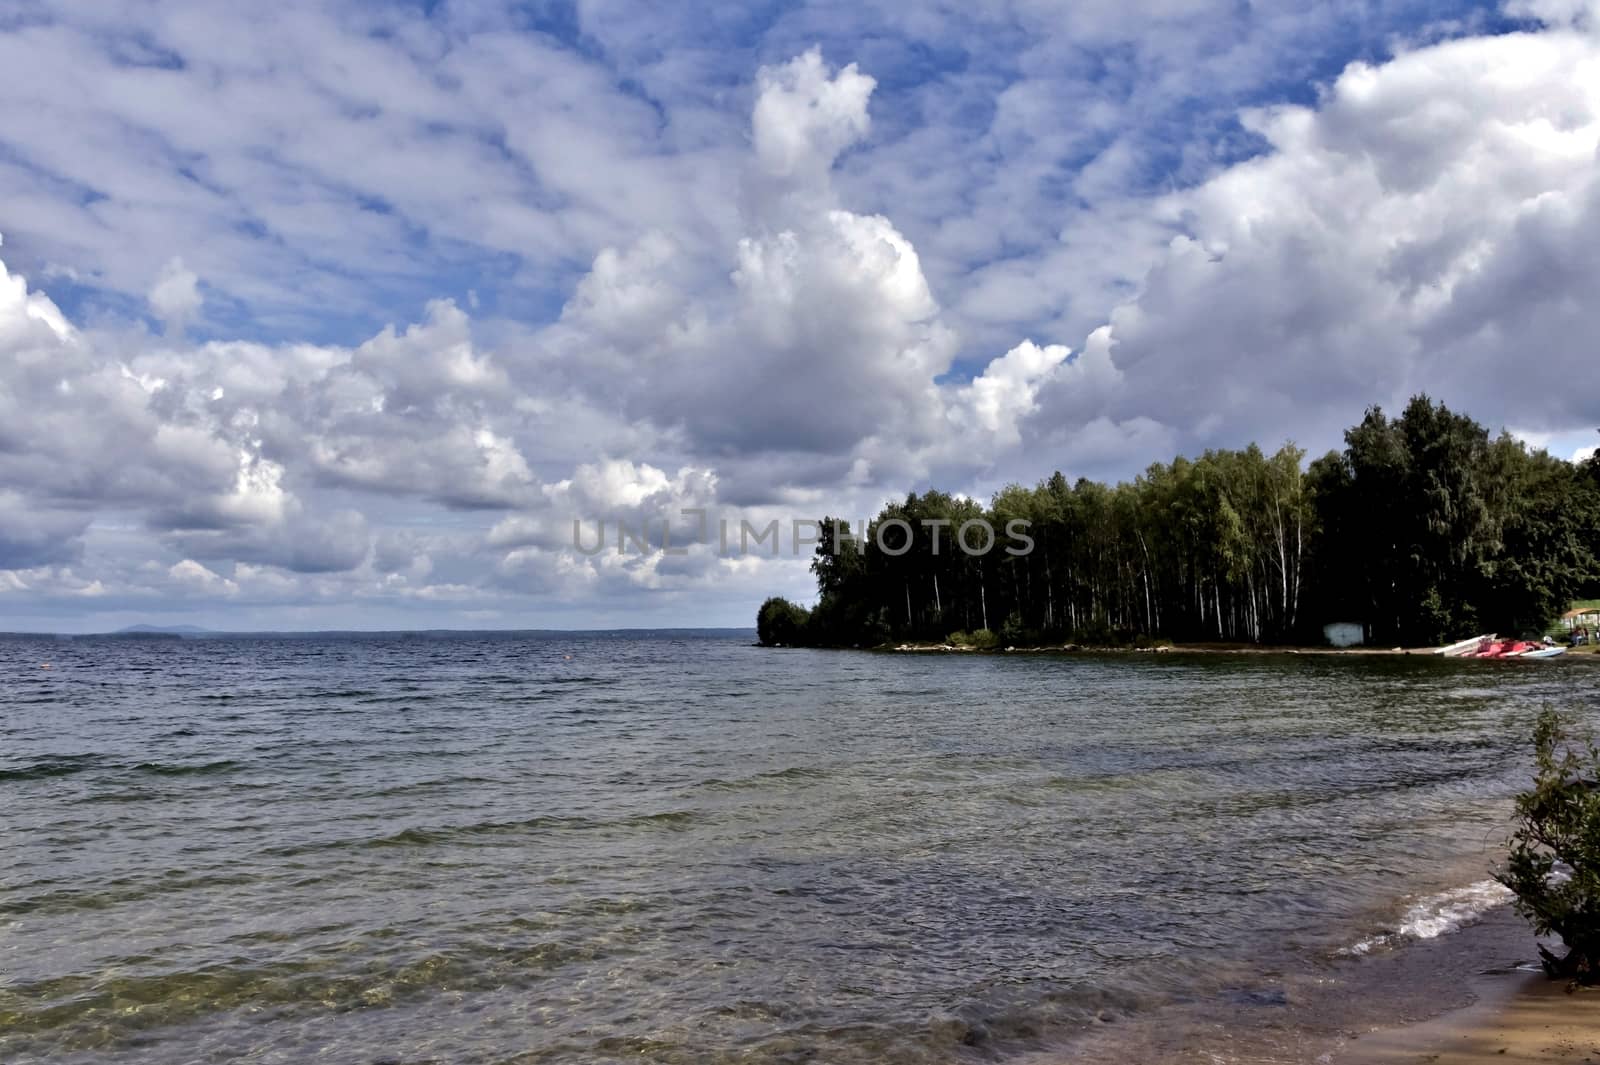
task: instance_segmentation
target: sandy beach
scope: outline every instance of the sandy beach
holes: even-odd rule
[[[1060,1050],[1023,1057],[1025,1065],[1079,1065],[1083,1063],[1258,1065],[1479,1065],[1510,1062],[1600,1065],[1600,989],[1571,992],[1532,967],[1536,944],[1524,921],[1507,906],[1497,906],[1457,932],[1380,949],[1366,957],[1333,958],[1312,970],[1295,973],[1242,969],[1226,974],[1224,995],[1201,992],[1186,1006],[1104,1019]]]
[[[1479,978],[1481,998],[1475,1004],[1420,1024],[1377,1032],[1353,1041],[1331,1060],[1352,1065],[1486,1065],[1490,1063],[1566,1063],[1600,1065],[1600,991],[1584,989],[1569,992],[1563,983],[1549,980],[1538,973],[1510,979]]]

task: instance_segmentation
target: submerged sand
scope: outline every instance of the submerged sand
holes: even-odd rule
[[[1458,932],[1354,957],[1336,957],[1305,972],[1258,971],[1229,974],[1233,991],[1220,996],[1197,988],[1193,1000],[1144,1013],[1104,1018],[1061,1047],[1021,1058],[1024,1065],[1479,1065],[1506,1062],[1600,1064],[1600,989],[1568,992],[1563,983],[1550,980],[1533,968],[1534,940],[1525,923],[1503,905]]]

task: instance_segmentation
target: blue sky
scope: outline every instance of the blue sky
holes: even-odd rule
[[[930,482],[978,496],[1055,470],[1114,479],[1180,451],[1291,439],[1320,452],[1371,402],[1394,406],[1421,389],[1567,457],[1590,445],[1600,406],[1563,384],[1588,365],[1597,99],[1595,12],[1584,0],[1521,0],[1505,6],[1346,2],[1315,5],[1168,0],[659,5],[593,0],[575,4],[301,4],[235,9],[195,2],[0,5],[5,122],[0,138],[0,417],[0,628],[92,629],[145,619],[250,628],[742,624],[766,590],[805,593],[803,564],[743,559],[578,561],[563,540],[570,518],[708,505],[763,517],[860,512]],[[1495,378],[1506,349],[1536,353],[1515,381]]]
[[[652,5],[328,5],[321,9],[346,35],[380,45],[420,33],[505,32],[566,53],[665,127],[680,108],[709,108],[699,137],[733,151],[746,139],[753,72],[816,46],[834,64],[857,63],[875,79],[871,131],[842,164],[855,210],[887,213],[931,183],[925,209],[908,211],[900,226],[920,249],[936,238],[927,222],[973,200],[1034,132],[1060,135],[1070,120],[993,137],[998,98],[1008,89],[1033,84],[1056,93],[1063,109],[1087,98],[1128,105],[1136,124],[1083,132],[1063,151],[1049,153],[1028,192],[1040,219],[1085,206],[1070,180],[1119,139],[1136,150],[1118,176],[1128,194],[1150,194],[1195,183],[1216,168],[1260,152],[1266,146],[1237,122],[1240,108],[1280,102],[1307,103],[1352,60],[1382,61],[1399,45],[1475,29],[1493,34],[1527,24],[1486,5],[1403,2],[1324,5],[1315,12],[1265,17],[1248,5],[1180,5],[1170,24],[1107,16],[1080,40],[1041,38],[1037,31],[1057,18],[1046,6],[1031,25],[1006,8],[931,9],[920,26],[899,8],[859,4],[736,4],[665,12]],[[241,245],[243,263],[285,287],[281,299],[235,292],[207,280],[207,314],[190,329],[191,337],[355,344],[435,298],[477,299],[484,314],[536,322],[555,317],[598,247],[489,248],[396,203],[356,175],[320,172],[271,155],[270,143],[253,145],[307,194],[331,193],[352,227],[381,226],[387,252],[405,262],[374,262],[302,241],[264,221],[249,200],[215,177],[205,152],[151,138],[140,145],[171,180],[174,194],[220,194],[233,201],[223,226]],[[106,276],[106,264],[58,245],[46,227],[8,217],[9,259],[30,277],[65,268],[74,273],[50,278],[49,293],[73,319],[150,317],[136,279]],[[96,19],[100,57],[112,70],[186,73],[206,70],[208,57],[163,36],[158,18]],[[886,183],[873,158],[906,149],[931,133],[962,148],[968,171],[947,191],[949,174]],[[0,158],[31,173],[64,201],[92,206],[113,198],[97,187],[94,172],[54,166],[21,139],[0,146]],[[1031,225],[988,248],[939,264],[955,278],[996,258],[1024,259],[1051,237],[1049,225]],[[526,172],[507,194],[559,208],[560,197]],[[525,172],[496,129],[473,129],[480,149]],[[678,138],[645,136],[634,145],[648,154],[671,154]],[[352,299],[334,304],[316,298],[319,285],[351,290]],[[12,33],[62,25],[43,16],[11,23]],[[171,239],[144,251],[151,262],[189,242]],[[1247,44],[1264,53],[1231,62],[1228,53]],[[376,95],[346,106],[382,108]],[[1060,67],[1041,77],[1037,64],[1047,59]],[[1179,84],[1150,88],[1162,77],[1182,78]],[[425,55],[412,57],[426,78]]]

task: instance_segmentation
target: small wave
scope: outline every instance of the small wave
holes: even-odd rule
[[[0,1016],[5,1018],[7,1037],[53,1033],[74,1022],[103,1023],[107,1035],[120,1041],[240,1008],[271,1009],[317,1003],[340,1012],[396,1004],[445,989],[453,993],[485,991],[527,984],[537,975],[574,962],[592,962],[608,956],[613,948],[597,940],[529,940],[486,948],[469,945],[435,950],[407,957],[334,948],[270,960],[230,959],[202,965],[158,971],[63,975],[0,987]],[[397,931],[393,926],[366,932],[365,940],[379,944]]]
[[[361,797],[389,798],[418,792],[451,791],[467,785],[500,785],[504,782],[495,778],[466,775],[403,782],[365,793]]]
[[[132,766],[132,771],[151,775],[166,776],[203,775],[228,772],[240,767],[238,762],[231,760],[220,760],[204,763],[159,763],[145,762]]]
[[[252,883],[254,878],[245,874],[199,874],[177,869],[145,877],[120,879],[100,886],[48,889],[55,881],[42,880],[21,887],[21,891],[36,890],[34,895],[19,895],[0,903],[0,915],[56,914],[106,909],[153,897],[168,897],[181,892],[219,887],[236,887]]]
[[[791,766],[781,769],[764,771],[750,776],[731,780],[723,778],[713,777],[702,780],[695,786],[712,790],[739,790],[762,787],[776,783],[798,782],[803,783],[828,779],[830,771],[824,768],[807,766]]]
[[[165,797],[167,793],[162,791],[133,789],[118,791],[97,791],[92,794],[79,798],[77,802],[87,804],[119,804],[151,801]]]
[[[271,848],[263,852],[274,857],[290,857],[317,851],[357,848],[364,849],[417,848],[445,844],[467,844],[476,839],[518,836],[548,831],[572,832],[630,830],[654,830],[681,831],[691,827],[698,821],[699,815],[692,811],[682,810],[605,819],[576,816],[537,816],[521,820],[487,821],[463,825],[411,826],[386,835],[355,839],[345,838]]]
[[[540,683],[549,685],[597,687],[614,686],[622,683],[622,678],[598,675],[574,675],[570,676],[547,676],[539,678]],[[545,688],[540,694],[557,694]]]
[[[1491,910],[1508,902],[1513,896],[1509,890],[1495,880],[1486,880],[1419,898],[1407,907],[1395,929],[1362,940],[1338,953],[1347,956],[1366,955],[1377,949],[1408,940],[1432,939],[1455,931],[1480,919]]]
[[[100,761],[98,756],[85,754],[50,757],[25,765],[13,768],[0,768],[0,782],[38,779],[71,775],[94,767]]]
[[[829,776],[829,771],[821,767],[803,766],[793,766],[778,770],[767,771],[756,775],[758,779],[779,780],[805,780],[824,779]]]

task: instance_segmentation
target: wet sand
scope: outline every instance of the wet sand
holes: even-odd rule
[[[1575,1065],[1600,1065],[1600,990],[1568,991],[1562,983],[1549,980],[1541,974],[1528,974],[1513,981],[1485,982],[1478,1003],[1422,1024],[1378,1032],[1353,1043],[1331,1061],[1351,1065],[1484,1065],[1491,1063],[1571,1063]]]
[[[1600,1065],[1600,990],[1566,993],[1565,986],[1532,969],[1536,942],[1524,922],[1504,906],[1458,932],[1357,958],[1332,958],[1306,972],[1234,972],[1216,989],[1198,989],[1192,1002],[1129,1016],[1110,1015],[1058,1049],[1022,1058],[1026,1065],[1440,1065],[1524,1062]]]

